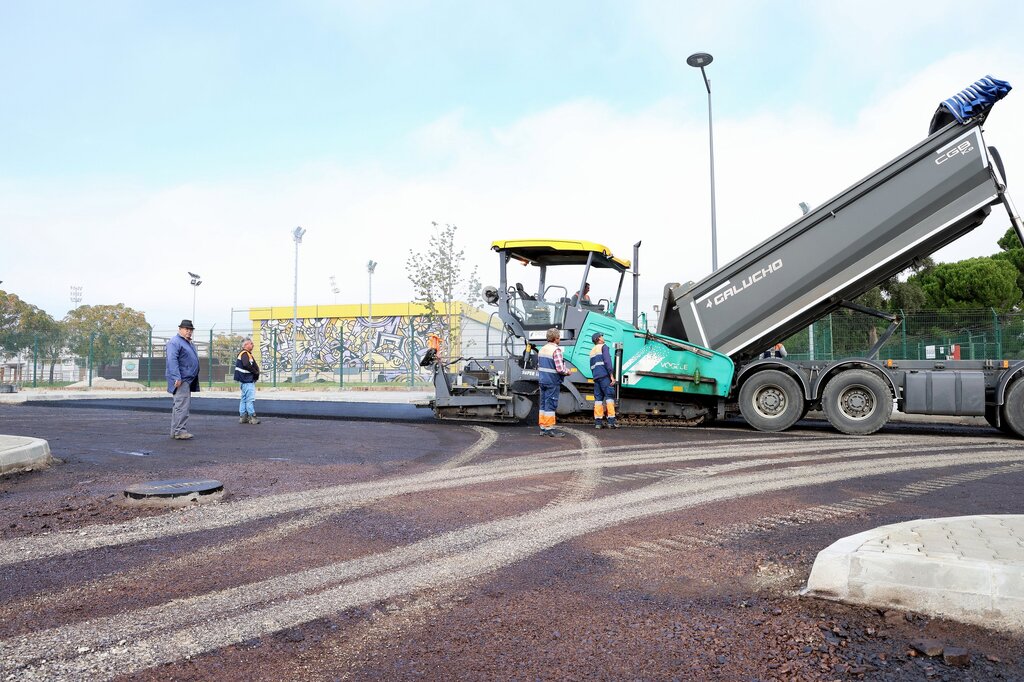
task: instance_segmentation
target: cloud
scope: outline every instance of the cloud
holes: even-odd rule
[[[628,258],[632,243],[642,239],[642,305],[646,309],[659,302],[664,282],[701,279],[710,269],[710,217],[707,118],[688,98],[667,98],[628,112],[592,97],[565,101],[499,126],[479,124],[462,109],[454,109],[394,142],[401,158],[350,164],[310,164],[242,174],[234,180],[153,187],[119,177],[92,181],[87,187],[35,180],[0,183],[0,220],[6,235],[5,286],[59,317],[67,310],[69,285],[84,285],[86,303],[123,303],[146,312],[152,323],[168,328],[193,312],[188,270],[203,274],[204,284],[197,292],[196,325],[227,328],[233,308],[291,304],[295,253],[290,231],[298,224],[309,230],[299,250],[299,304],[332,303],[329,276],[337,277],[340,302],[364,302],[368,294],[366,260],[379,261],[373,284],[374,301],[405,301],[412,295],[403,267],[409,250],[425,248],[432,221],[458,224],[470,265],[478,265],[484,283],[497,283],[491,240],[538,236],[586,239],[604,244]],[[721,111],[714,120],[719,263],[723,265],[799,217],[798,203],[820,204],[923,138],[934,106],[998,64],[1000,78],[1024,72],[1022,55],[980,50],[962,52],[937,61],[862,104],[848,120],[835,120],[812,101],[796,101],[786,108]],[[989,143],[1000,147],[1012,183],[1024,166],[1024,133],[1019,131],[1024,95],[1013,93],[996,108],[986,129]],[[990,253],[1009,222],[998,210],[980,230],[941,255],[947,260]]]

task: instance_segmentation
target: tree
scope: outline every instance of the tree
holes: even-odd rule
[[[227,334],[221,333],[213,337],[214,358],[220,364],[226,365],[234,368],[237,355],[241,351],[243,340],[250,337],[237,334]]]
[[[927,303],[927,297],[919,282],[913,276],[929,271],[935,267],[935,262],[929,256],[915,263],[908,269],[886,280],[856,299],[859,304],[879,310],[894,312],[912,312],[922,309]]]
[[[968,259],[953,263],[944,263],[911,278],[919,283],[926,294],[929,308],[944,309],[993,308],[1001,312],[1008,311],[1020,302],[1023,293],[1017,284],[1019,272],[1013,264],[1004,258],[997,258],[993,256]]]
[[[37,353],[40,360],[44,361],[48,360],[50,364],[49,381],[53,383],[55,366],[60,359],[64,351],[66,343],[66,337],[63,324],[41,309],[35,306],[29,306],[24,322],[26,341],[30,343],[33,352]],[[25,345],[26,351],[30,345]]]
[[[50,361],[50,380],[52,383],[55,364],[60,359],[64,346],[64,337],[62,324],[40,308],[24,301],[14,294],[0,291],[0,355],[14,355],[22,353],[33,353],[35,358]]]
[[[993,258],[1004,260],[1012,264],[1017,269],[1017,286],[1024,293],[1024,247],[1016,233],[1015,229],[1011,226],[997,243],[1000,248],[1000,252],[996,253]]]
[[[17,354],[25,348],[25,317],[31,313],[31,306],[19,298],[16,294],[0,291],[0,354],[9,356]]]
[[[91,343],[94,362],[98,364],[117,364],[125,354],[138,355],[148,343],[150,328],[143,313],[121,304],[111,305],[81,306],[69,312],[64,321],[68,335],[68,347],[80,357],[88,357]]]
[[[425,251],[417,253],[410,249],[406,265],[407,274],[414,289],[416,301],[426,306],[432,326],[438,327],[451,348],[460,348],[460,339],[454,338],[455,326],[452,319],[454,302],[460,298],[471,305],[477,305],[482,302],[477,267],[473,268],[467,277],[463,277],[464,250],[456,248],[457,225],[446,224],[442,227],[433,222],[434,229]]]

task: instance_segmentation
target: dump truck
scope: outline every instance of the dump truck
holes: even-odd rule
[[[557,412],[563,416],[590,413],[594,397],[588,357],[596,331],[614,348],[618,415],[626,419],[695,425],[737,413],[756,430],[781,431],[791,427],[811,409],[819,409],[842,434],[867,435],[885,426],[895,408],[908,414],[984,416],[995,428],[1024,437],[1024,361],[1018,359],[954,360],[879,359],[879,351],[901,322],[895,315],[863,308],[852,300],[982,224],[995,206],[1002,205],[1023,242],[1024,227],[1007,192],[1004,169],[998,152],[984,142],[982,125],[996,102],[1010,91],[1010,84],[988,76],[938,106],[924,140],[699,282],[669,283],[664,288],[658,323],[654,333],[639,323],[638,302],[640,241],[634,245],[632,261],[616,256],[604,245],[574,240],[504,240],[491,244],[499,259],[499,286],[485,289],[485,300],[496,307],[503,331],[502,353],[474,358],[445,358],[433,352],[422,363],[434,367],[435,398],[429,403],[438,419],[509,422],[532,419],[538,398],[537,351],[548,329],[557,328],[570,374],[563,382]],[[763,351],[843,306],[889,320],[889,328],[863,356],[827,361],[792,361],[779,357],[762,357]],[[585,296],[590,277],[606,273],[618,280],[615,293],[594,304]],[[629,321],[617,316],[626,278],[632,278],[633,306]]]

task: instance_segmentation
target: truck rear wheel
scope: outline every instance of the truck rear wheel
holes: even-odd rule
[[[739,396],[740,413],[751,426],[760,431],[775,432],[787,429],[794,425],[804,414],[805,403],[800,385],[792,376],[777,370],[765,370],[755,374],[743,383]]]
[[[892,410],[892,396],[889,387],[883,379],[868,370],[849,370],[841,373],[830,381],[823,392],[822,408],[829,422],[840,432],[852,435],[865,435],[873,433],[885,425],[889,420]]]
[[[1005,399],[1002,409],[1002,423],[1004,427],[1008,427],[1012,432],[1018,436],[1024,436],[1024,379],[1017,379],[1010,386],[1005,395]]]

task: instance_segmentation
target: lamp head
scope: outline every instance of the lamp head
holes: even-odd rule
[[[691,66],[691,67],[702,68],[712,63],[713,59],[712,55],[704,52],[700,52],[690,55],[687,59],[687,64]]]
[[[294,240],[297,244],[301,242],[303,237],[306,232],[306,230],[300,226],[295,228],[293,232],[293,236]]]
[[[367,269],[369,274],[373,274],[378,263],[372,260],[370,260],[367,264]]]

